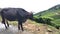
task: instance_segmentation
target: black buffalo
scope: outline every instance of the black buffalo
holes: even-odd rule
[[[25,10],[22,8],[3,8],[1,11],[2,22],[5,26],[6,28],[10,26],[9,25],[7,21],[7,20],[12,21],[18,21],[18,29],[19,31],[21,26],[22,32],[24,30],[22,24],[24,22],[28,19],[34,20],[33,19],[33,13],[32,12],[30,13]],[[6,26],[6,24],[7,24],[7,25]]]

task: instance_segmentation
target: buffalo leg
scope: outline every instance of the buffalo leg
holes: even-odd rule
[[[2,22],[5,26],[6,30],[7,28],[4,17],[2,15]]]
[[[5,21],[4,19],[2,22],[5,26],[6,30],[7,28]]]
[[[20,30],[20,26],[18,21],[18,30]]]
[[[7,29],[7,28],[6,24],[4,24],[6,29]]]
[[[6,21],[7,23],[8,28],[9,26],[9,25],[8,21]]]
[[[21,26],[21,30],[24,31],[23,28],[22,22],[19,21],[18,23],[18,27],[19,31]]]
[[[22,31],[24,31],[23,26],[21,21],[20,26]]]

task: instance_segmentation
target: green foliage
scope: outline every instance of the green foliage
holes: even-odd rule
[[[35,18],[37,22],[42,23],[40,22],[45,23],[52,26],[56,27],[58,29],[60,26],[60,5],[57,5],[49,9],[38,13],[34,15],[34,19]]]

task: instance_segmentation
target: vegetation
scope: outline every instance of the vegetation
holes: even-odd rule
[[[35,18],[37,22],[41,23],[45,23],[44,22],[49,25],[56,27],[58,30],[60,26],[60,5],[57,5],[49,9],[38,13],[34,15],[34,19]]]

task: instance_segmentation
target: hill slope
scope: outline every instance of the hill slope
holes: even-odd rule
[[[56,24],[54,25],[60,27],[60,4],[58,5],[57,5],[49,9],[38,13],[33,16],[36,18],[41,18],[39,17],[45,18],[49,18],[53,19],[52,23]]]

